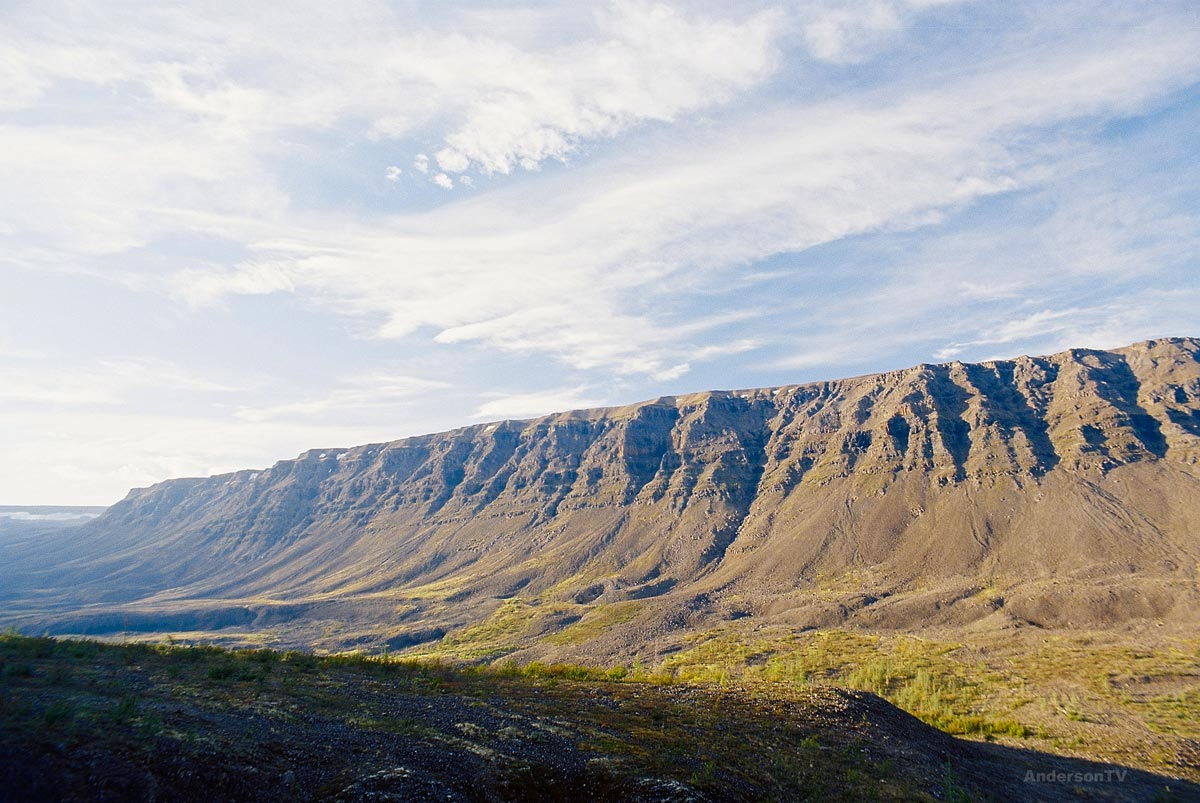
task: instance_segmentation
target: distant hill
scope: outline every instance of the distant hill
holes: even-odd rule
[[[0,521],[7,521],[37,523],[82,523],[98,516],[108,508],[101,506],[12,506],[0,505]]]
[[[779,388],[695,393],[616,408],[575,411],[524,421],[503,421],[382,444],[312,450],[268,469],[168,482],[138,490],[87,524],[3,553],[0,592],[5,622],[54,633],[216,630],[270,633],[283,644],[403,648],[449,637],[484,623],[502,628],[515,605],[523,606],[509,646],[592,658],[666,649],[697,628],[744,617],[798,628],[834,626],[907,629],[932,626],[1081,628],[1143,622],[1194,630],[1200,609],[1200,340],[1156,339],[1110,351],[1076,349],[1050,356],[971,364],[923,365],[882,374]]]
[[[103,507],[59,506],[0,506],[0,541],[8,538],[29,536],[48,530],[81,525],[97,517],[107,509]]]

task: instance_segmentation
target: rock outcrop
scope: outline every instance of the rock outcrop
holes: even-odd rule
[[[466,623],[510,596],[591,604],[646,599],[642,628],[688,627],[700,619],[754,615],[807,626],[849,621],[875,627],[966,623],[997,616],[1042,626],[1082,626],[1142,619],[1194,622],[1200,545],[1200,340],[1163,338],[1112,351],[1073,350],[1052,356],[975,364],[951,363],[800,386],[682,395],[617,408],[568,412],[528,421],[504,421],[383,444],[311,451],[262,471],[172,481],[134,491],[100,518],[47,545],[38,556],[18,555],[6,563],[0,598],[40,624],[81,620],[75,610],[89,604],[130,611],[221,607],[353,622],[406,621],[427,629]]]

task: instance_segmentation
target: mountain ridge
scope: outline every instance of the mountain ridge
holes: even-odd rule
[[[931,624],[1066,627],[1150,619],[1192,627],[1200,553],[1195,524],[1200,481],[1200,339],[1163,338],[1109,351],[1083,349],[974,364],[957,361],[806,384],[681,394],[633,404],[478,424],[384,443],[308,451],[265,470],[171,480],[138,490],[37,558],[17,553],[8,563],[9,619],[65,633],[124,615],[186,623],[188,609],[220,623],[225,609],[239,628],[320,621],[346,623],[345,643],[383,644],[454,631],[497,614],[500,599],[527,598],[558,606],[640,605],[639,614],[578,650],[618,650],[635,633],[656,643],[707,622],[749,615],[802,627],[854,623],[870,627],[908,627]],[[522,644],[567,626],[574,613],[547,615]],[[297,639],[340,643],[299,626]]]

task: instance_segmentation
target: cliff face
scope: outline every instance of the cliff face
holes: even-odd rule
[[[1167,338],[1108,352],[1075,350],[1048,357],[977,364],[923,365],[897,372],[798,386],[670,397],[619,408],[570,412],[528,421],[507,421],[351,449],[314,450],[264,471],[168,482],[132,492],[35,572],[18,560],[29,586],[67,588],[55,603],[208,600],[439,600],[469,610],[481,600],[515,596],[603,603],[631,599],[670,601],[677,611],[772,616],[815,624],[854,617],[879,627],[941,616],[969,620],[996,612],[1045,624],[1191,616],[1179,607],[1194,595],[1200,549],[1200,340]],[[980,596],[981,588],[1022,587],[1016,597]],[[938,606],[920,595],[936,589]]]

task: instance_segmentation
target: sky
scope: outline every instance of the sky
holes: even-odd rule
[[[0,6],[0,470],[0,504],[106,505],[159,480],[263,467],[306,450],[384,441],[476,423],[704,390],[796,384],[954,359],[973,361],[1200,333],[1200,4],[1181,2],[882,0],[695,2],[178,2],[9,0]]]

